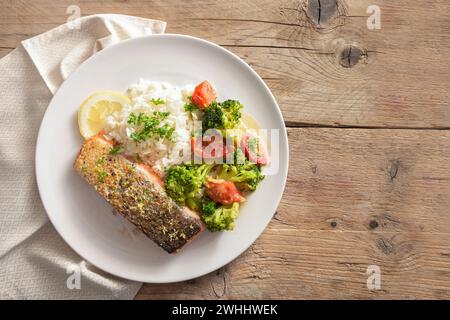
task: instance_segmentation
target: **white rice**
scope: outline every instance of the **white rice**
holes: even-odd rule
[[[119,112],[113,114],[107,118],[106,132],[120,143],[124,147],[126,155],[137,156],[144,162],[150,165],[157,171],[162,174],[165,168],[174,164],[182,163],[186,156],[190,154],[190,142],[192,133],[197,115],[189,113],[184,110],[184,105],[188,101],[187,97],[193,94],[193,85],[187,85],[182,87],[174,86],[166,82],[157,82],[140,79],[139,82],[130,86],[127,92],[131,100],[131,104],[126,106]],[[129,115],[133,112],[136,116],[140,113],[149,113],[154,111],[170,112],[170,115],[161,124],[167,123],[175,128],[172,141],[167,139],[153,138],[137,143],[130,138],[130,135],[133,131],[133,127],[128,124]],[[151,102],[151,99],[162,99],[166,103],[157,105]]]

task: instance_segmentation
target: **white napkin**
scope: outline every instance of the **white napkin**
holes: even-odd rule
[[[128,38],[165,32],[165,22],[128,16],[107,14],[84,17],[22,42],[20,46],[0,61],[0,299],[132,299],[141,287],[141,283],[124,280],[106,273],[83,261],[59,236],[49,221],[40,200],[35,179],[34,159],[35,155],[35,144],[41,120],[52,96],[64,80],[82,62],[97,51],[114,43]]]

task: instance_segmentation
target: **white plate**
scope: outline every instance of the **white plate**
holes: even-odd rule
[[[81,65],[63,84],[52,100],[44,116],[37,141],[36,160],[36,175],[42,201],[50,219],[64,240],[82,257],[96,266],[112,274],[132,280],[154,283],[163,283],[187,280],[212,272],[233,260],[251,245],[263,231],[271,219],[280,201],[286,181],[288,166],[288,148],[287,137],[281,113],[273,96],[261,78],[242,60],[230,52],[210,42],[187,36],[166,34],[149,36],[125,41],[99,52]],[[142,234],[134,231],[134,227],[119,215],[113,215],[111,207],[71,168],[83,141],[77,128],[77,108],[85,98],[95,91],[108,90],[125,91],[128,85],[137,82],[139,78],[161,81],[168,81],[175,84],[195,84],[206,79],[216,87],[220,99],[235,98],[243,103],[247,112],[253,115],[263,128],[280,129],[279,149],[280,163],[278,173],[267,177],[243,206],[234,231],[217,233],[205,232],[175,255],[169,255]]]

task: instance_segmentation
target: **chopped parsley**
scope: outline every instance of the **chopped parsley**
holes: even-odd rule
[[[162,138],[171,139],[175,128],[167,123],[161,126],[161,122],[165,120],[170,114],[170,112],[163,112],[155,111],[149,114],[141,113],[137,116],[133,113],[131,113],[128,119],[128,123],[136,126],[135,131],[130,134],[130,138],[135,142],[138,143],[154,137]]]
[[[165,104],[166,102],[166,101],[160,98],[154,99],[153,97],[150,101],[155,105]]]
[[[170,112],[166,112],[157,111],[153,112],[154,115],[165,119],[166,118],[170,115]]]
[[[196,106],[192,103],[186,103],[184,106],[184,110],[187,112],[192,112],[197,109],[198,109],[197,106]]]
[[[136,125],[137,121],[137,116],[133,113],[132,112],[129,116],[128,120],[128,124]]]
[[[108,173],[104,171],[100,171],[99,173],[98,171],[98,175],[97,178],[98,182],[103,183],[108,174],[106,174]]]
[[[194,105],[191,100],[192,98],[192,96],[191,96],[187,97],[187,98],[189,102],[185,103],[184,108],[185,111],[188,112],[192,112],[196,109],[198,109],[197,106]]]
[[[110,155],[115,155],[123,152],[124,150],[123,146],[118,144],[119,145],[115,145],[109,152]]]
[[[104,157],[100,157],[97,161],[98,166],[99,165],[103,165],[105,162],[105,158]]]
[[[175,128],[167,124],[164,124],[164,125],[158,128],[157,130],[157,134],[161,137],[168,137],[169,139],[171,138],[173,133],[175,129]]]

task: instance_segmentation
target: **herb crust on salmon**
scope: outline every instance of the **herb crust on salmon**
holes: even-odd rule
[[[134,163],[120,154],[115,154],[113,143],[108,139],[101,133],[85,141],[74,164],[74,169],[108,201],[113,207],[117,211],[137,227],[146,235],[166,251],[170,253],[176,252],[203,230],[204,226],[199,216],[188,208],[177,205],[163,190],[161,178],[147,166]]]

